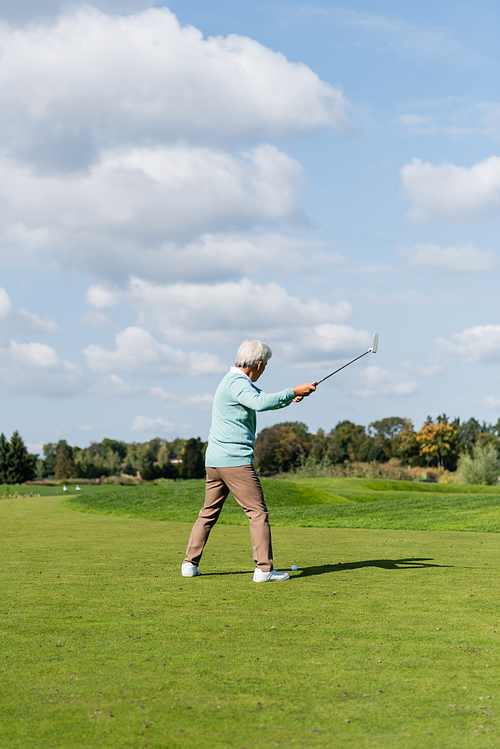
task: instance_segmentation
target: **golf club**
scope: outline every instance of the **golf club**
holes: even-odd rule
[[[373,337],[373,342],[372,347],[362,354],[341,367],[325,377],[316,382],[315,383],[315,387],[316,386],[327,379],[340,371],[351,364],[364,356],[369,353],[377,353],[379,334],[375,333]]]

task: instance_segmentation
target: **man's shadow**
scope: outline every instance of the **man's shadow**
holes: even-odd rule
[[[374,567],[391,570],[401,570],[431,568],[442,568],[453,567],[453,565],[442,565],[429,563],[433,558],[414,558],[390,559],[377,559],[343,563],[322,565],[307,567],[300,570],[300,574],[294,577],[304,577],[344,571],[355,570],[370,567]]]

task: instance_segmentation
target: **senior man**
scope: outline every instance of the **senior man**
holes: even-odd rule
[[[249,518],[253,555],[256,566],[253,577],[254,582],[281,581],[289,579],[289,575],[274,570],[270,527],[261,484],[253,466],[256,431],[256,411],[265,411],[279,409],[300,401],[315,390],[315,383],[307,383],[272,394],[263,393],[255,384],[263,373],[272,354],[271,350],[266,344],[256,340],[247,340],[239,348],[234,365],[220,383],[214,398],[212,421],[206,455],[206,485],[205,502],[193,527],[181,571],[184,577],[200,576],[199,563],[211,530],[217,521],[230,491]]]

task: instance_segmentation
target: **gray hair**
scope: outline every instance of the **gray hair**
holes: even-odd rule
[[[265,363],[272,357],[272,351],[268,345],[258,340],[246,340],[241,345],[238,350],[235,362],[235,367],[250,368],[256,367],[261,360]]]

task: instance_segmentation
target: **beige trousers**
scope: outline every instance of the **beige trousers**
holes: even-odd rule
[[[217,521],[227,497],[230,491],[238,503],[242,507],[249,519],[255,565],[266,572],[273,570],[273,557],[270,526],[261,484],[252,464],[243,466],[219,468],[206,467],[206,485],[205,502],[193,527],[188,544],[185,561],[198,566],[211,530]]]

